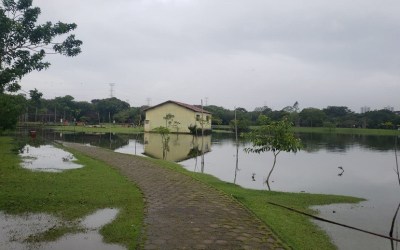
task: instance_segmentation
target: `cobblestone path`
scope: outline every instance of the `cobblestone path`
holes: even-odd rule
[[[62,142],[64,146],[77,150],[93,158],[101,160],[117,169],[129,179],[137,184],[144,194],[146,204],[144,245],[144,249],[283,249],[282,244],[262,222],[230,197],[186,175],[155,165],[148,161],[136,156],[118,153],[106,149],[79,144]]]

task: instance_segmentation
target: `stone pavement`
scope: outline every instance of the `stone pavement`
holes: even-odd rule
[[[146,209],[144,223],[145,227],[143,239],[145,249],[283,249],[282,244],[266,225],[253,215],[241,205],[230,197],[188,176],[156,165],[137,156],[118,153],[102,148],[72,143],[63,142],[64,146],[75,149],[93,158],[101,160],[117,169],[129,179],[138,185],[144,194]]]

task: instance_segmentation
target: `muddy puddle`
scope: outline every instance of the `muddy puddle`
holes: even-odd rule
[[[125,249],[124,247],[114,244],[107,244],[102,241],[102,237],[99,232],[102,227],[115,219],[118,213],[118,209],[112,209],[108,208],[99,210],[77,222],[79,227],[81,227],[83,232],[67,234],[55,241],[48,242],[30,243],[26,241],[30,238],[42,234],[50,229],[59,227],[68,222],[63,221],[53,216],[46,214],[36,214],[10,215],[0,212],[0,249],[26,250],[39,249],[78,250],[84,249],[103,250],[116,250]]]
[[[21,150],[20,155],[23,161],[21,165],[25,168],[35,171],[54,172],[61,172],[66,170],[80,168],[84,166],[75,163],[76,159],[72,154],[68,152],[50,145],[42,145],[38,147],[34,147],[29,145],[25,145]]]

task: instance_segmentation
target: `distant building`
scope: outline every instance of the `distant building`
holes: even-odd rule
[[[371,110],[370,107],[364,106],[365,107],[361,107],[361,113],[365,113],[370,111]]]
[[[145,117],[144,132],[152,132],[155,128],[160,127],[166,127],[173,133],[190,133],[189,127],[201,128],[202,123],[204,131],[211,131],[211,113],[205,110],[198,106],[183,103],[170,100],[148,108],[144,110],[146,118]]]

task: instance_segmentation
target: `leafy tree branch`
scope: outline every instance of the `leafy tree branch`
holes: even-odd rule
[[[41,12],[40,8],[36,7],[32,7],[32,0],[3,0],[0,4],[0,93],[4,93],[4,91],[14,92],[20,89],[18,82],[24,76],[34,70],[40,71],[49,67],[50,63],[43,60],[47,54],[59,54],[67,56],[77,56],[81,51],[82,41],[76,39],[73,33],[63,40],[57,42],[54,38],[67,34],[78,26],[74,23],[68,23],[58,22],[54,24],[51,21],[44,24],[36,24],[38,18]]]

